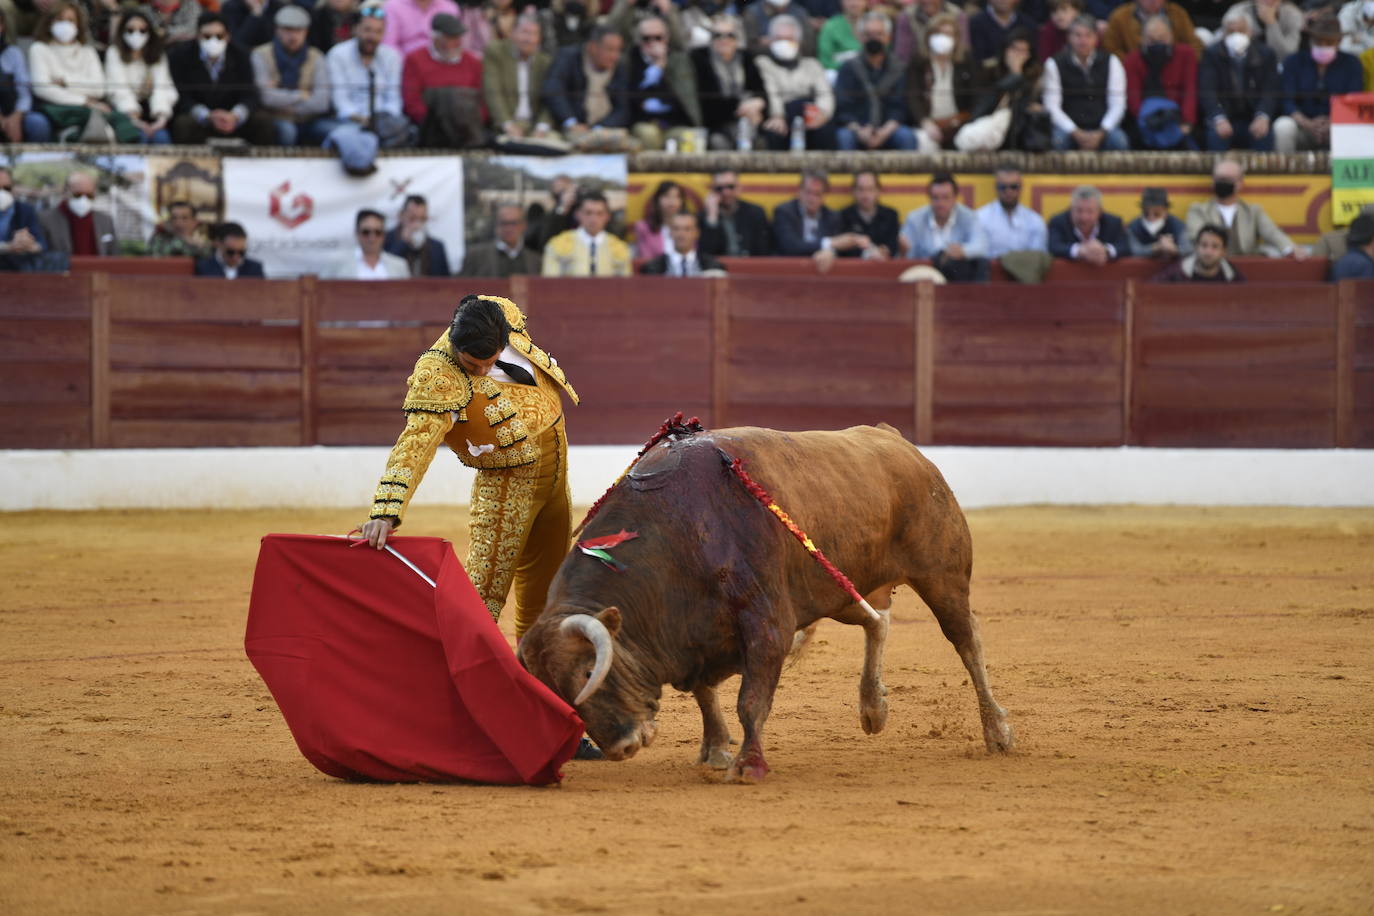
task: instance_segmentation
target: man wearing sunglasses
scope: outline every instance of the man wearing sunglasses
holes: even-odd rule
[[[217,227],[212,236],[215,252],[214,257],[198,259],[194,266],[194,275],[228,279],[265,277],[263,266],[259,261],[246,257],[247,243],[246,232],[239,223],[227,222]]]
[[[771,226],[765,212],[760,206],[741,199],[738,194],[739,180],[737,172],[725,170],[713,174],[709,192],[704,201],[700,250],[711,255],[737,257],[771,255],[773,251]]]
[[[663,149],[668,138],[681,139],[688,129],[701,126],[702,116],[693,69],[685,54],[669,50],[669,25],[663,18],[645,16],[636,27],[636,48],[629,52],[629,88],[632,110],[632,132],[643,144],[646,149]]]
[[[376,280],[405,279],[410,276],[409,267],[405,259],[384,250],[385,230],[385,220],[381,213],[369,208],[358,211],[355,220],[355,235],[357,246],[335,264],[331,276],[336,279]]]
[[[1036,212],[1020,204],[1023,181],[1019,167],[1011,163],[1002,163],[995,170],[996,199],[977,210],[977,216],[988,239],[988,257],[996,259],[1012,251],[1045,251],[1047,247],[1047,230],[1045,220]]]

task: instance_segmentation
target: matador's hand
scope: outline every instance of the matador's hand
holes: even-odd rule
[[[361,531],[362,537],[373,547],[379,550],[383,549],[387,539],[394,527],[392,520],[383,518],[371,519],[362,526]]]

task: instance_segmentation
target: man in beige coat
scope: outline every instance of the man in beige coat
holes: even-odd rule
[[[1225,226],[1229,231],[1228,256],[1255,256],[1304,258],[1307,252],[1295,246],[1258,204],[1245,203],[1239,196],[1243,184],[1244,170],[1239,160],[1224,158],[1218,161],[1213,171],[1213,198],[1203,203],[1194,203],[1189,207],[1186,218],[1187,237],[1194,238],[1202,227],[1209,224]]]

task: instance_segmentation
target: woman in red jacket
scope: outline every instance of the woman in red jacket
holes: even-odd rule
[[[1197,93],[1198,71],[1196,54],[1188,43],[1175,43],[1172,26],[1166,16],[1158,15],[1148,19],[1143,29],[1141,47],[1124,57],[1123,64],[1127,80],[1127,106],[1131,124],[1138,129],[1139,147],[1159,149],[1197,149],[1191,135],[1197,119]],[[1177,119],[1170,124],[1170,107],[1145,103],[1154,98],[1166,99],[1177,105]]]

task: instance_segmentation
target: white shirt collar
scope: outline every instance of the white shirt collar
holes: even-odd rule
[[[606,238],[606,233],[604,230],[595,236],[590,235],[583,228],[579,227],[576,231],[580,240],[585,244],[589,246],[592,244],[602,245]]]

